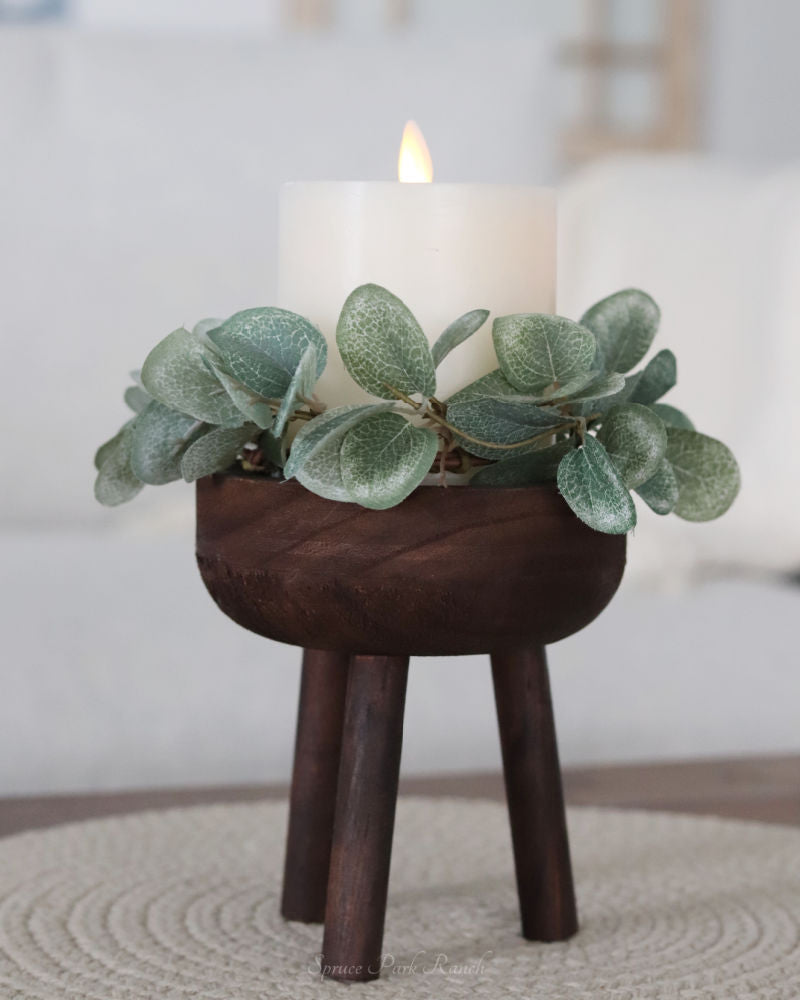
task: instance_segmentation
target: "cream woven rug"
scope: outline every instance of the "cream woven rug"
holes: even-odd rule
[[[582,931],[569,942],[546,945],[524,942],[519,935],[506,813],[500,804],[452,799],[401,799],[398,808],[382,980],[351,986],[319,980],[317,960],[321,928],[282,921],[278,911],[286,816],[285,803],[220,806],[142,814],[28,833],[0,841],[0,997],[4,1000],[188,1000],[303,1000],[320,997],[457,997],[637,1000],[691,998],[798,1000],[800,996],[800,830],[660,814],[578,809],[569,814]]]

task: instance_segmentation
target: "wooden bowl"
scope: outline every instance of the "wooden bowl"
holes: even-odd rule
[[[554,642],[582,629],[606,607],[621,581],[625,563],[626,537],[595,533],[574,515],[552,485],[518,488],[498,488],[421,486],[397,507],[382,512],[320,498],[294,481],[282,482],[243,473],[227,473],[205,478],[197,483],[197,562],[206,587],[221,610],[240,625],[265,637],[307,648],[381,655],[424,655],[489,653]]]

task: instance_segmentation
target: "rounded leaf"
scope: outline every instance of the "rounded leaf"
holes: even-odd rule
[[[667,434],[663,423],[649,408],[640,404],[629,403],[612,408],[604,418],[598,437],[628,488],[636,488],[654,475],[664,457],[667,447]]]
[[[566,454],[559,465],[557,477],[558,487],[565,500],[576,515],[594,530],[611,534],[624,534],[636,525],[636,510],[631,496],[602,445],[589,434],[582,445]]]
[[[189,416],[174,411],[154,399],[135,420],[131,449],[131,468],[139,479],[150,485],[162,485],[181,478],[181,458],[187,446],[202,430],[202,423]]]
[[[630,401],[645,404],[653,404],[677,384],[677,363],[674,353],[666,348],[659,352],[650,360],[641,373],[641,377],[630,397]]]
[[[248,427],[233,428],[213,427],[192,442],[184,452],[180,465],[182,477],[187,482],[193,482],[203,477],[229,468],[246,443],[251,440],[259,432],[255,424]]]
[[[538,450],[555,428],[563,426],[571,418],[562,416],[555,408],[544,409],[532,404],[518,401],[511,397],[481,397],[462,401],[449,401],[447,413],[447,422],[456,429],[456,437],[465,450],[480,457],[502,459],[514,454],[521,454]]]
[[[667,459],[663,458],[658,468],[653,476],[636,488],[636,492],[655,513],[661,515],[669,514],[674,508],[677,502],[679,494],[679,487],[676,475],[671,465]]]
[[[435,366],[438,367],[444,358],[456,347],[465,341],[482,327],[489,315],[489,310],[477,309],[466,313],[451,323],[440,336],[434,344],[431,350]]]
[[[204,360],[204,343],[192,332],[181,328],[166,336],[148,355],[142,369],[141,376],[144,387],[153,398],[173,410],[189,415],[195,419],[213,424],[239,426],[242,421],[241,414]]]
[[[381,510],[395,506],[408,496],[420,483],[430,469],[438,450],[438,435],[429,429],[415,426],[398,413],[386,412],[372,415],[360,421],[347,432],[341,447],[341,469],[343,482],[352,500],[365,507]]]
[[[627,372],[643,358],[651,346],[660,322],[660,311],[654,300],[646,293],[637,289],[626,289],[604,299],[594,305],[585,313],[580,322],[594,333],[597,341],[598,355],[604,369],[609,372]]]
[[[590,330],[566,318],[545,314],[515,314],[496,318],[493,325],[493,341],[503,375],[520,391],[538,393],[555,382],[562,384],[590,370],[596,353],[595,337]]]
[[[667,431],[668,442],[666,455],[676,475],[679,487],[679,496],[673,511],[681,518],[691,521],[705,521],[715,519],[727,511],[738,493],[740,486],[740,471],[735,458],[729,449],[720,441],[692,430],[669,427]]]
[[[140,492],[144,484],[132,471],[130,463],[130,453],[133,434],[133,421],[129,421],[119,433],[98,451],[99,469],[95,482],[94,493],[97,500],[105,506],[116,506],[131,499]]]
[[[336,339],[345,366],[352,377],[363,389],[375,396],[387,399],[397,399],[390,386],[408,395],[419,393],[426,397],[434,395],[436,387],[435,366],[427,338],[413,315],[403,302],[383,287],[373,284],[365,284],[355,289],[345,301],[337,326]]]
[[[373,413],[385,411],[394,404],[388,402],[377,404],[354,404],[330,409],[309,421],[300,429],[292,444],[288,460],[283,468],[286,478],[294,477],[309,490],[327,499],[350,502],[350,495],[342,480],[340,457],[341,446],[345,435],[358,421]]]
[[[225,367],[236,379],[261,397],[279,399],[283,397],[307,348],[313,344],[316,348],[316,378],[323,373],[327,359],[327,344],[319,330],[306,319],[290,311],[276,308],[256,308],[239,312],[208,333],[207,337],[219,352]]]
[[[654,403],[649,407],[662,421],[668,427],[672,427],[689,430],[695,430],[694,425],[690,418],[682,411],[675,407],[668,404],[658,403]]]

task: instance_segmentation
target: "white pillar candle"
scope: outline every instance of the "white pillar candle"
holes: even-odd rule
[[[481,307],[492,313],[484,327],[443,361],[437,373],[437,395],[441,400],[497,366],[491,338],[491,318],[505,313],[554,312],[556,276],[556,239],[555,194],[552,189],[519,185],[365,182],[302,182],[283,185],[280,198],[279,305],[302,315],[318,326],[328,342],[328,364],[315,392],[330,407],[369,398],[346,373],[335,342],[336,324],[345,299],[359,284],[380,284],[406,302],[432,344],[449,323],[464,312]]]

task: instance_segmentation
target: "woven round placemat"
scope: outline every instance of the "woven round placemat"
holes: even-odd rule
[[[27,833],[0,841],[0,996],[5,1000],[187,1000],[275,1000],[362,995],[366,997],[460,997],[645,1000],[649,998],[762,998],[796,1000],[800,995],[800,830],[655,813],[577,809],[569,814],[581,923],[580,933],[568,942],[544,945],[520,938],[507,818],[502,805],[481,801],[400,798],[380,981],[346,986],[319,977],[320,926],[283,922],[278,913],[286,818],[286,803],[229,805],[146,813]]]

